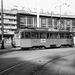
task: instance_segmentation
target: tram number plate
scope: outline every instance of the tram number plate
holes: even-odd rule
[[[41,39],[42,44],[43,43],[46,42],[46,39]]]

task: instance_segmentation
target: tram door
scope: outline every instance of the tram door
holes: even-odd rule
[[[63,38],[62,40],[61,35],[62,34],[58,33],[57,32],[56,37],[57,38],[56,43],[57,47],[60,47],[63,42]]]
[[[19,34],[15,34],[13,40],[15,47],[20,47],[20,35]]]

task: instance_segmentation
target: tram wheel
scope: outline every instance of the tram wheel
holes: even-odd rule
[[[39,49],[41,50],[42,48],[40,45]]]
[[[21,48],[21,50],[25,50],[25,48]]]
[[[73,47],[73,45],[69,45],[69,47]]]
[[[37,47],[32,47],[33,50],[37,49],[35,48]]]
[[[42,49],[45,49],[45,46],[42,46]]]
[[[33,50],[32,46],[31,48],[30,46],[29,50]]]

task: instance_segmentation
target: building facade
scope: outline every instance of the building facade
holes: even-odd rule
[[[17,18],[16,13],[18,13],[13,10],[3,10],[3,19],[4,33],[4,38],[7,42],[11,41],[11,40],[13,37],[15,30],[16,32],[17,26]],[[2,28],[1,23],[1,9],[0,11],[0,40],[1,38],[1,32],[2,34],[1,30],[1,26]]]
[[[71,32],[75,32],[75,16],[67,16],[61,15],[61,18],[60,15],[56,15],[44,14],[40,14],[39,17],[39,28],[47,28],[55,30],[67,30]],[[17,27],[20,29],[27,27],[37,27],[37,14],[35,13],[17,13]]]
[[[24,29],[26,27],[35,27],[36,29],[37,25],[37,13],[35,12],[36,13],[32,12],[26,12],[28,11],[14,9],[10,10],[5,10],[4,8],[3,13],[3,17],[4,31],[4,38],[9,40],[13,38],[14,34],[14,32],[18,29],[22,29],[23,28]],[[49,30],[67,30],[73,32],[75,32],[75,16],[63,15],[62,14],[60,18],[60,15],[52,14],[40,13],[39,16],[39,28],[49,28]],[[1,9],[0,12],[0,40],[1,38],[1,26],[2,28],[1,23]]]

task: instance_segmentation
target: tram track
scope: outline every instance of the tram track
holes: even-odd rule
[[[75,54],[74,52],[68,54],[64,54],[65,52],[62,52],[64,55],[62,55],[61,56],[59,54],[56,54],[55,55],[53,54],[53,55],[50,61],[48,61],[47,62],[40,66],[37,66],[37,68],[36,69],[34,69],[34,71],[28,75],[34,75],[39,72],[38,71],[40,71],[45,66],[49,63],[53,62],[53,61],[63,58],[63,57],[66,57]],[[3,73],[6,73],[7,71],[11,70],[17,67],[18,67],[26,63],[25,62],[19,63],[19,64],[15,65],[7,69],[3,70],[2,72],[0,72],[0,75],[3,75]],[[40,58],[46,57],[46,56],[42,56],[42,57],[35,58],[28,61],[36,60]],[[26,65],[26,67],[30,65]],[[16,75],[18,75],[17,73]],[[71,51],[70,51],[71,52]],[[35,68],[35,67],[34,67]]]
[[[52,63],[52,62],[62,58],[65,57],[75,54],[75,53],[71,53],[73,54],[69,54],[64,56],[59,56],[59,55],[54,57],[54,58],[43,65],[33,72],[31,75],[35,75],[45,66],[50,63]]]

